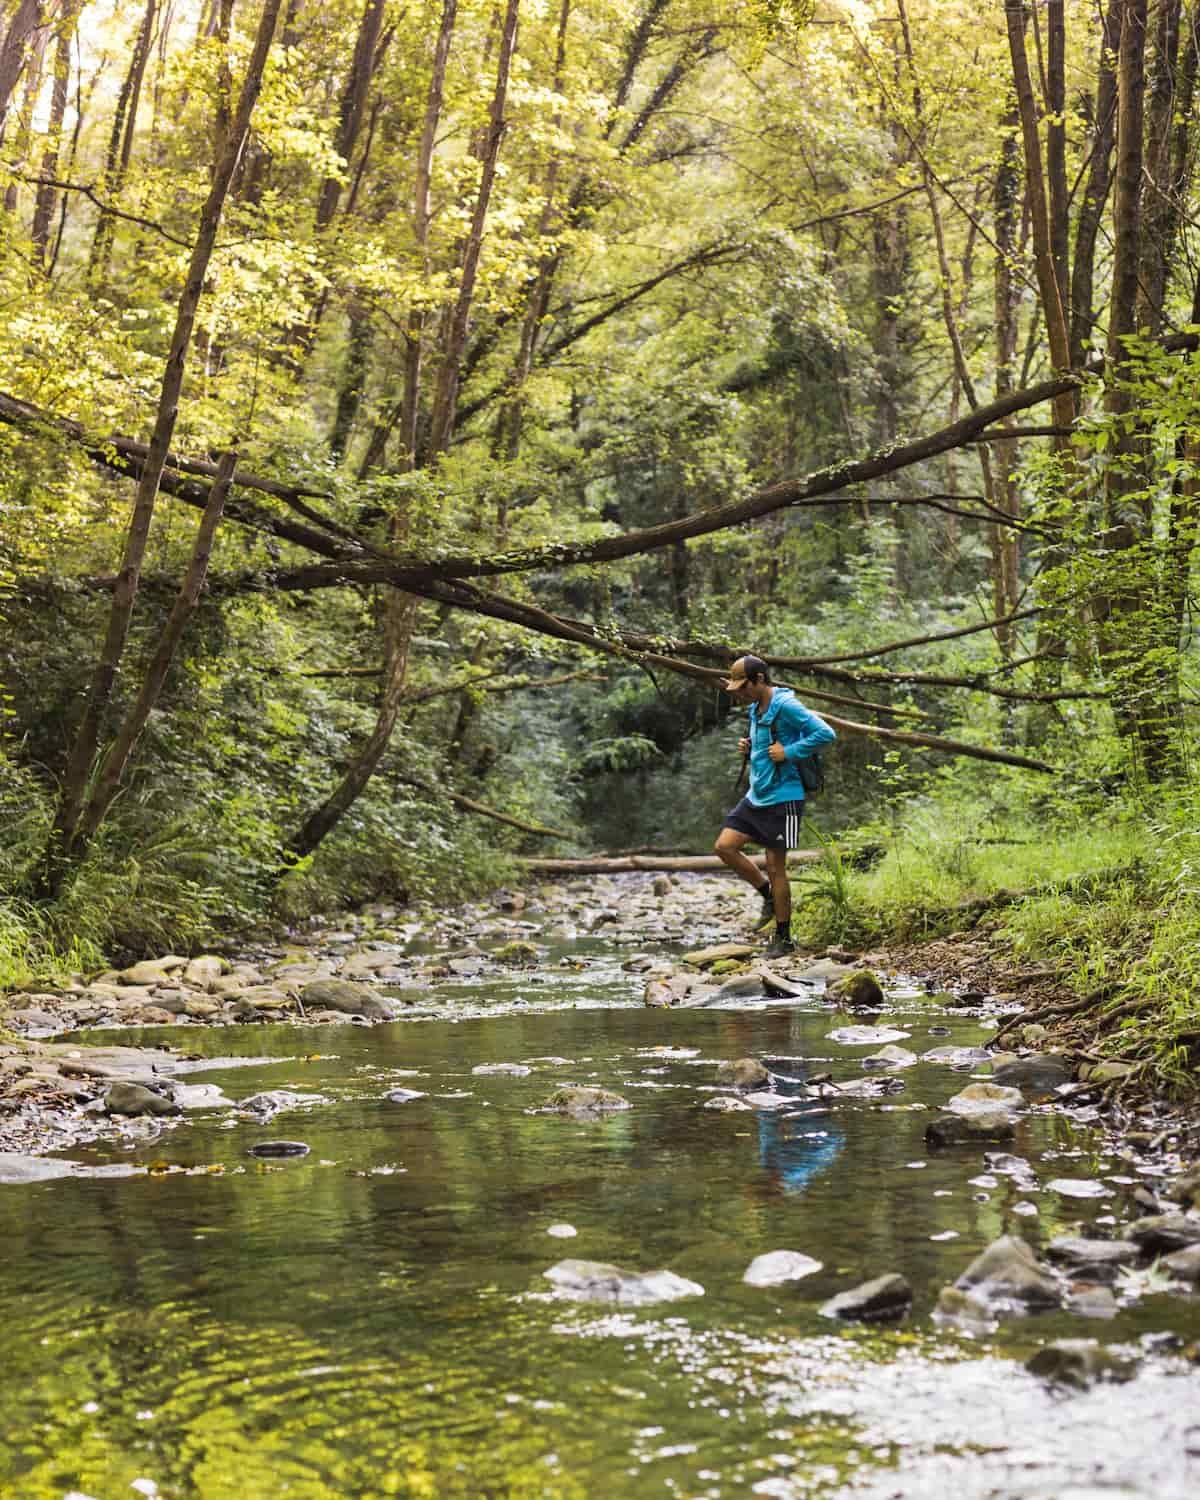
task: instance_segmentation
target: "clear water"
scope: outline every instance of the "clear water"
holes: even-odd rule
[[[1016,1362],[1049,1336],[1092,1334],[1110,1343],[1168,1330],[1198,1337],[1200,1306],[1175,1296],[1147,1295],[1103,1325],[1066,1314],[1014,1321],[982,1344],[932,1327],[928,1314],[939,1289],[1001,1232],[1040,1242],[1071,1227],[1137,1214],[1120,1195],[1087,1201],[980,1184],[981,1152],[927,1154],[922,1138],[928,1112],[968,1080],[940,1065],[910,1068],[896,1097],[780,1116],[704,1111],[718,1059],[774,1053],[847,1079],[870,1048],[830,1043],[833,1027],[875,1019],[818,1006],[660,1012],[639,1008],[634,981],[603,962],[581,972],[439,991],[436,1015],[373,1029],[262,1027],[160,1034],[211,1054],[269,1057],[268,1064],[202,1073],[236,1099],[270,1087],[322,1092],[330,1103],[260,1124],[212,1111],[155,1140],[73,1155],[158,1165],[151,1174],[0,1189],[5,1265],[0,1284],[0,1492],[6,1497],[208,1497],[681,1496],[895,1494],[1070,1495],[1194,1495],[1199,1476],[1186,1412],[1200,1413],[1198,1378],[1154,1364],[1133,1384],[1053,1403]],[[555,1301],[542,1272],[568,1255],[641,1270],[665,1267],[704,1286],[703,1297],[634,1312]],[[1071,1119],[1033,1114],[1012,1149],[1029,1158],[1041,1179],[1138,1174]],[[816,1309],[836,1291],[896,1269],[917,1289],[913,1318],[890,1332],[832,1326]],[[588,1124],[530,1112],[563,1082],[602,1084],[631,1100],[631,1111]],[[916,1051],[987,1034],[918,1000],[898,1000],[887,1015]],[[822,1260],[824,1271],[785,1288],[753,1289],[741,1277],[755,1254],[784,1247]],[[308,1157],[264,1164],[245,1154],[254,1141],[283,1137],[308,1142]],[[524,1062],[528,1077],[473,1075],[478,1063]],[[400,1086],[427,1096],[403,1106],[382,1097]],[[1037,1204],[1036,1219],[1012,1211],[1022,1200]],[[547,1234],[566,1222],[575,1238]]]

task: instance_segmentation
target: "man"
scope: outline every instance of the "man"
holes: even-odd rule
[[[727,816],[714,850],[724,863],[757,889],[763,900],[760,927],[774,918],[774,937],[766,956],[779,958],[793,951],[791,936],[791,890],[786,871],[787,850],[797,846],[806,793],[796,763],[837,737],[826,723],[803,707],[790,689],[772,684],[769,669],[760,657],[748,653],[735,660],[722,687],[740,704],[749,705],[749,733],[738,745],[749,760],[750,786],[747,794]],[[741,851],[748,841],[764,848],[768,878],[764,880],[758,867]]]

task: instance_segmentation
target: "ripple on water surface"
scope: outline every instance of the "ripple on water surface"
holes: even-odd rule
[[[851,1484],[871,1494],[1066,1495],[1066,1484],[1123,1483],[1120,1412],[1164,1438],[1156,1457],[1125,1422],[1126,1449],[1161,1500],[1193,1492],[1184,1417],[1197,1380],[1151,1368],[1137,1382],[1055,1404],[1014,1363],[1045,1337],[1096,1331],[1066,1313],[1006,1326],[986,1348],[927,1330],[935,1294],[998,1234],[1017,1231],[1036,1242],[1129,1213],[1122,1198],[1073,1198],[1049,1185],[1122,1174],[1085,1127],[1061,1116],[1027,1115],[1010,1150],[1031,1168],[979,1188],[981,1152],[928,1154],[922,1139],[928,1111],[962,1087],[963,1075],[933,1061],[906,1068],[901,1095],[806,1105],[797,1090],[774,1111],[708,1112],[718,1060],[754,1054],[861,1080],[861,1046],[839,1046],[828,1034],[858,1018],[820,1007],[662,1013],[629,1006],[631,981],[612,965],[587,1003],[585,980],[555,1004],[373,1028],[264,1028],[188,1034],[189,1045],[273,1060],[204,1074],[235,1101],[271,1088],[321,1094],[329,1101],[258,1122],[213,1110],[151,1144],[93,1152],[88,1160],[134,1159],[156,1168],[140,1178],[59,1181],[4,1191],[6,1270],[0,1298],[8,1358],[0,1372],[0,1493],[35,1500],[76,1492],[108,1500],[143,1479],[165,1497],[516,1496],[834,1494]],[[668,1268],[706,1293],[659,1310],[611,1312],[556,1300],[543,1273],[564,1255],[642,1270]],[[857,1280],[902,1270],[917,1291],[911,1332],[832,1331],[816,1308]],[[1200,1318],[1176,1299],[1147,1294],[1100,1329],[1106,1342],[1176,1327],[1195,1338]],[[565,1083],[611,1088],[634,1106],[608,1118],[584,1121],[534,1112]],[[927,1051],[933,1026],[970,1046],[987,1030],[908,1001],[879,1017]],[[813,1256],[823,1269],[784,1287],[748,1287],[741,1278],[755,1256],[782,1249]],[[267,1135],[306,1141],[304,1159],[256,1162],[246,1150]],[[1100,1445],[1086,1441],[1087,1412],[1110,1427]],[[964,1474],[992,1474],[992,1488],[969,1489]],[[384,1096],[401,1087],[423,1096],[398,1105]],[[578,1231],[568,1243],[547,1234],[564,1223]],[[502,1062],[529,1070],[475,1073]]]

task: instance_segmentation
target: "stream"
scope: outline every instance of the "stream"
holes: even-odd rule
[[[618,934],[554,946],[536,974],[457,978],[402,1021],[372,1027],[275,1025],[103,1032],[104,1041],[167,1042],[211,1063],[197,1077],[235,1100],[278,1088],[321,1096],[260,1123],[223,1108],[192,1112],[178,1130],[128,1135],[70,1153],[103,1173],[0,1189],[3,1230],[0,1492],[7,1500],[374,1497],[841,1496],[1037,1500],[1191,1500],[1200,1485],[1200,1375],[1176,1351],[1200,1336],[1200,1303],[1135,1272],[1119,1283],[1115,1317],[1059,1311],[1009,1319],[977,1338],[930,1321],[937,1293],[998,1235],[1019,1234],[1036,1248],[1070,1231],[1116,1238],[1142,1174],[1088,1119],[1038,1106],[1024,1111],[1011,1150],[1027,1160],[1037,1183],[985,1171],[981,1147],[930,1153],[922,1138],[930,1114],[971,1076],[928,1060],[904,1070],[901,1093],[823,1102],[724,1114],[705,1109],[722,1059],[763,1057],[778,1075],[852,1077],[875,1046],[830,1040],[845,1025],[890,1026],[913,1051],[985,1042],[995,1023],[934,1005],[914,986],[894,985],[884,1011],[847,1013],[820,999],[660,1011],[641,1007],[641,982],[621,966],[635,950]],[[676,1273],[704,1291],[644,1309],[567,1301],[543,1273],[566,1257]],[[1133,1381],[1062,1395],[1022,1368],[1036,1348],[1063,1336],[1126,1346],[1140,1362]],[[819,1312],[832,1295],[886,1272],[903,1272],[915,1291],[912,1315],[893,1326],[842,1325]],[[565,1083],[614,1089],[632,1108],[591,1121],[535,1111]],[[798,1250],[822,1264],[804,1279],[765,1288],[742,1281],[754,1257],[773,1250]],[[256,1159],[249,1147],[280,1138],[307,1144],[304,1157]]]

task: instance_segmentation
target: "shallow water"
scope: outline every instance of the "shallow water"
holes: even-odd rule
[[[1047,1338],[1070,1335],[1133,1343],[1159,1333],[1200,1336],[1200,1303],[1146,1294],[1103,1324],[1065,1313],[1013,1321],[982,1342],[933,1328],[928,1315],[938,1291],[999,1233],[1020,1233],[1036,1245],[1073,1227],[1138,1216],[1111,1177],[1138,1178],[1086,1124],[1035,1111],[1010,1149],[1030,1159],[1040,1180],[1104,1177],[1113,1192],[1095,1200],[970,1181],[983,1173],[981,1150],[929,1155],[921,1139],[929,1113],[968,1080],[940,1064],[917,1065],[896,1097],[765,1114],[704,1112],[718,1060],[745,1055],[797,1058],[794,1070],[862,1077],[858,1059],[875,1049],[829,1041],[835,1027],[883,1020],[907,1033],[912,1050],[987,1038],[986,1027],[913,998],[895,1000],[883,1017],[841,1013],[824,1004],[662,1012],[640,1008],[640,988],[596,942],[587,968],[442,988],[423,1018],[375,1028],[247,1027],[160,1033],[210,1055],[271,1058],[264,1067],[225,1066],[200,1074],[236,1100],[270,1087],[320,1092],[330,1102],[259,1125],[214,1110],[153,1141],[72,1154],[89,1161],[157,1164],[151,1174],[0,1189],[5,1251],[0,1303],[6,1358],[0,1372],[0,1493],[7,1497],[162,1497],[552,1496],[914,1495],[1055,1497],[1194,1495],[1200,1471],[1200,1378],[1156,1353],[1133,1385],[1053,1399],[1016,1363]],[[673,1271],[705,1287],[704,1296],[642,1311],[557,1301],[542,1273],[564,1256]],[[890,1332],[832,1326],[816,1309],[834,1292],[895,1269],[917,1289],[912,1319]],[[564,1082],[603,1084],[630,1099],[631,1111],[587,1124],[531,1111]],[[784,1288],[750,1288],[741,1275],[757,1253],[797,1249],[823,1262],[823,1271]],[[256,1140],[307,1141],[308,1157],[265,1163],[245,1154]],[[529,1076],[474,1075],[477,1064],[524,1063]],[[396,1087],[426,1095],[401,1106],[382,1097]]]

